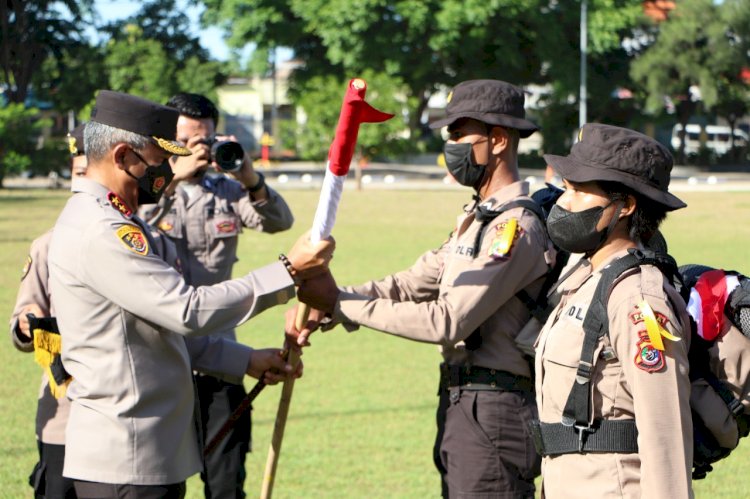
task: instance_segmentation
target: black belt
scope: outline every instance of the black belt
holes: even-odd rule
[[[532,392],[534,387],[531,379],[505,371],[476,366],[459,366],[440,363],[441,377],[440,385],[443,390],[456,387],[468,390],[496,390]]]
[[[634,420],[597,420],[589,427],[566,426],[561,423],[544,423],[533,419],[529,424],[536,449],[542,456],[553,456],[562,454],[596,452],[619,453],[638,453],[637,439],[638,431]]]

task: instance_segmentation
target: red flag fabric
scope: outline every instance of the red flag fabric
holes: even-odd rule
[[[350,81],[342,105],[334,139],[329,150],[328,158],[330,171],[337,176],[343,176],[348,173],[357,140],[360,123],[374,123],[386,121],[394,116],[393,114],[381,112],[370,105],[364,100],[367,86],[364,80],[356,78]]]
[[[703,338],[710,341],[716,338],[722,330],[724,318],[724,308],[728,297],[727,288],[727,284],[723,270],[718,269],[705,272],[700,276],[694,287],[701,299],[702,323],[701,331],[699,333]]]

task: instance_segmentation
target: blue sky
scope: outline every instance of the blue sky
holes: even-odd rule
[[[199,36],[201,45],[205,47],[215,59],[222,60],[227,60],[229,57],[229,50],[222,38],[222,32],[217,28],[200,29],[199,18],[203,8],[191,5],[185,0],[178,0],[177,4],[183,8],[183,10],[191,20],[193,25],[193,32]],[[142,2],[129,0],[95,0],[95,7],[101,20],[108,21],[125,18],[137,12],[140,8]]]

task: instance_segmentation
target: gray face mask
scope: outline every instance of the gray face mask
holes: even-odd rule
[[[444,154],[446,165],[449,171],[459,184],[473,188],[478,191],[486,170],[486,165],[480,165],[475,162],[472,156],[472,148],[474,144],[468,143],[460,143],[446,142],[444,145]]]
[[[553,243],[560,248],[571,253],[593,253],[603,244],[617,223],[621,206],[606,229],[600,231],[596,228],[605,209],[613,203],[604,206],[596,207],[577,212],[572,212],[557,205],[553,206],[547,218],[547,228],[549,236]]]

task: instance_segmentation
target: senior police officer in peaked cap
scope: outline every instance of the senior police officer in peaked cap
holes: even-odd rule
[[[672,158],[666,148],[649,137],[629,129],[600,124],[584,124],[569,156],[545,155],[546,161],[562,176],[566,188],[547,218],[549,237],[562,249],[585,255],[576,268],[557,284],[560,300],[540,334],[536,351],[536,390],[541,422],[536,431],[544,455],[542,493],[545,498],[608,497],[691,498],[692,428],[688,355],[691,330],[684,302],[655,260],[646,261],[642,251],[669,211],[685,207],[684,203],[668,191]],[[614,275],[613,286],[605,290],[606,317],[592,303],[599,294],[597,288],[605,273]],[[607,334],[589,326],[591,312],[609,329]],[[619,270],[626,256],[636,265],[625,271]]]
[[[517,294],[523,291],[536,298],[555,254],[529,193],[529,184],[518,179],[517,152],[519,138],[529,137],[538,127],[525,119],[523,90],[499,80],[475,80],[459,83],[448,96],[447,117],[430,125],[434,128],[448,126],[449,138],[444,147],[447,166],[458,182],[475,190],[474,201],[465,207],[450,238],[439,247],[423,254],[410,269],[384,278],[340,291],[321,278],[300,289],[300,294],[314,289],[321,300],[316,303],[340,322],[361,325],[416,341],[440,345],[443,357],[434,458],[442,479],[444,497],[534,497],[534,478],[539,472],[539,459],[527,430],[527,422],[536,416],[529,362],[515,342],[516,335],[529,318],[529,311]],[[296,334],[291,321],[286,320],[289,333]],[[305,330],[297,341],[304,343]]]
[[[88,165],[87,178],[81,180],[55,225],[49,253],[50,287],[56,301],[58,322],[63,342],[62,361],[73,379],[67,391],[72,403],[67,433],[64,475],[73,479],[79,497],[183,497],[187,477],[201,470],[201,451],[195,425],[192,369],[230,376],[253,375],[274,384],[293,372],[281,359],[278,349],[254,350],[230,341],[198,341],[199,337],[219,328],[232,328],[268,308],[293,298],[295,279],[304,279],[324,271],[334,248],[331,240],[313,247],[303,235],[288,255],[289,266],[279,261],[236,279],[212,286],[194,287],[186,285],[180,274],[156,252],[157,245],[143,222],[134,213],[141,202],[156,202],[173,176],[167,159],[172,155],[186,155],[191,152],[174,141],[178,111],[134,96],[105,90],[100,92],[84,134]]]

